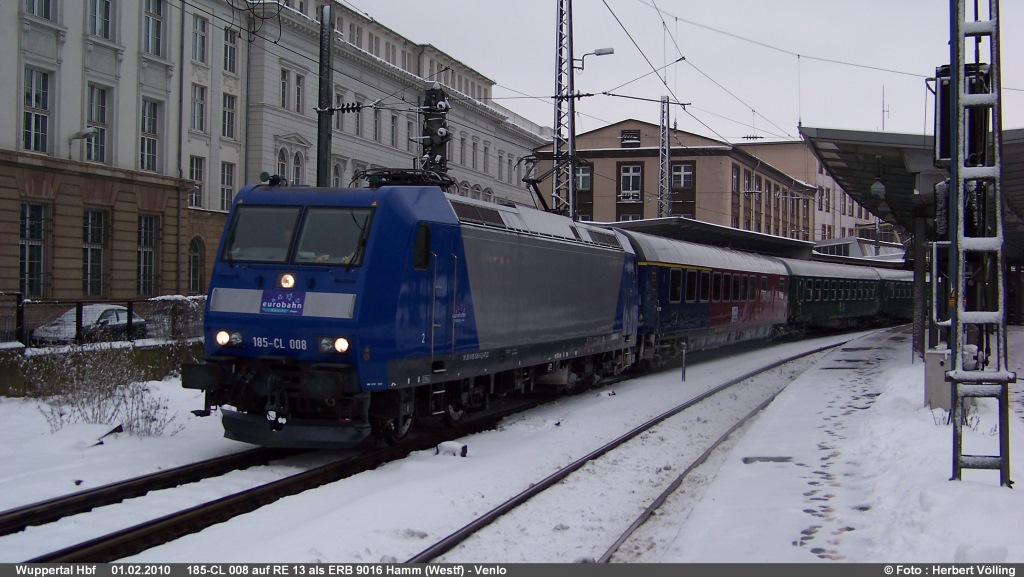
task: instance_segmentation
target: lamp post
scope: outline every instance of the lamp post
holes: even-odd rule
[[[72,158],[71,148],[73,141],[91,138],[98,134],[99,130],[94,126],[87,126],[87,127],[71,135],[68,139],[68,159]]]
[[[595,51],[584,54],[580,59],[574,59],[574,68],[583,72],[585,63],[585,57],[589,55],[601,56],[605,55],[614,54],[614,48],[608,47],[596,49]],[[579,62],[579,66],[575,66],[575,62]]]

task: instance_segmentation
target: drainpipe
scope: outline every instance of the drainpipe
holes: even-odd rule
[[[179,61],[179,92],[178,96],[179,120],[177,139],[177,170],[180,183],[184,178],[182,166],[183,158],[183,122],[185,117],[183,113],[184,69],[185,24],[186,16],[183,8],[180,26]],[[175,291],[178,295],[182,294],[181,276],[182,266],[182,201],[183,189],[179,184],[177,194],[177,205],[176,258]]]

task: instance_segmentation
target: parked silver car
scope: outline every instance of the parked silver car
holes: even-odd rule
[[[81,342],[113,341],[145,338],[147,334],[146,320],[133,313],[132,318],[131,335],[128,331],[128,309],[122,305],[99,304],[89,304],[82,307],[82,317],[81,321],[82,331]],[[72,308],[53,321],[40,326],[32,331],[32,343],[49,344],[70,343],[75,341],[76,323],[76,309]]]

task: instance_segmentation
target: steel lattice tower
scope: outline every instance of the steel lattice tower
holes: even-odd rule
[[[658,218],[672,216],[671,157],[671,150],[670,135],[671,131],[669,117],[669,97],[664,95],[661,99],[660,130],[659,173]]]
[[[572,0],[558,0],[556,31],[555,103],[553,129],[553,165],[552,210],[564,212],[576,220],[576,192],[575,171],[576,161],[575,138],[575,121],[574,68],[572,30]]]

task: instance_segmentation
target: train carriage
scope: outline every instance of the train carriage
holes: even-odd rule
[[[890,269],[877,269],[880,279],[879,313],[884,321],[906,322],[913,319],[913,272],[908,270]]]
[[[834,329],[864,326],[875,320],[880,310],[878,298],[879,290],[879,276],[874,268],[780,258],[789,273],[790,292],[789,305],[789,330],[800,334],[810,329]]]
[[[623,231],[633,245],[638,259],[638,290],[642,296],[641,323],[640,330],[644,337],[643,359],[664,361],[681,353],[683,349],[694,350],[710,348],[747,340],[769,338],[786,320],[786,270],[775,258],[654,236],[632,231]]]

